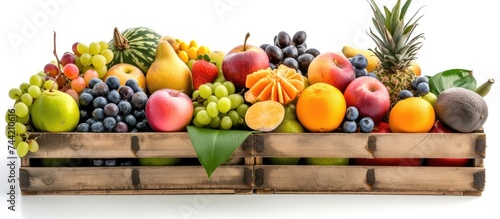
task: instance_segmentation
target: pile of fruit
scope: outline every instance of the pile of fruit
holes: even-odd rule
[[[195,40],[188,42],[171,36],[164,36],[146,27],[132,27],[121,32],[116,28],[110,42],[98,41],[87,44],[77,42],[60,58],[55,54],[55,61],[49,63],[38,73],[31,76],[28,81],[9,91],[9,97],[16,103],[7,112],[7,136],[13,141],[20,158],[39,149],[36,140],[29,137],[29,132],[172,132],[185,131],[188,125],[217,130],[239,129],[266,132],[343,132],[347,133],[392,132],[404,133],[441,132],[473,132],[482,127],[488,116],[488,109],[483,97],[489,92],[493,79],[477,87],[473,75],[465,70],[455,69],[431,76],[421,76],[420,69],[415,60],[422,45],[423,34],[412,35],[421,16],[416,15],[407,23],[399,1],[392,10],[381,10],[373,1],[369,1],[374,13],[374,26],[369,33],[377,47],[371,49],[361,49],[346,45],[341,52],[321,52],[317,49],[306,47],[306,31],[298,31],[292,36],[283,30],[277,33],[272,44],[263,43],[259,46],[246,43],[251,35],[246,35],[244,42],[226,53],[219,51],[210,51],[207,46],[199,46]]]

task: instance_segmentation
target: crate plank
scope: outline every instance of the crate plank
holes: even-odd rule
[[[135,192],[139,190],[173,190],[170,192],[192,190],[202,190],[206,189],[216,191],[231,190],[233,194],[237,190],[247,191],[253,189],[253,167],[242,165],[226,165],[218,168],[213,174],[211,180],[208,179],[205,170],[200,166],[173,166],[151,167],[140,166],[134,167],[55,167],[22,167],[20,170],[20,185],[23,192],[29,193],[33,193],[73,191],[79,193],[100,191],[107,192],[132,190]]]
[[[485,138],[485,133],[469,133],[465,134],[461,133],[365,133],[350,134],[342,133],[303,133],[290,135],[285,133],[266,133],[255,135],[255,140],[256,156],[261,157],[338,157],[361,158],[484,158]],[[475,150],[479,148],[480,151]]]

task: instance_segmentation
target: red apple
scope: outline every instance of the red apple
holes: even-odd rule
[[[356,78],[353,67],[349,60],[344,56],[340,54],[331,52],[327,52],[319,55],[314,58],[311,62],[308,69],[308,78],[311,85],[317,83],[321,82],[326,83],[332,85],[338,89],[343,93],[348,85],[352,81]]]
[[[145,107],[145,113],[149,124],[154,131],[165,132],[170,132],[183,131],[191,121],[193,114],[193,105],[190,97],[184,93],[173,89],[164,88],[153,93],[148,100]]]
[[[360,118],[365,117],[370,117],[376,123],[380,121],[385,117],[388,112],[390,108],[390,97],[387,89],[382,82],[377,79],[373,77],[367,76],[363,76],[355,79],[347,86],[344,92],[344,95],[346,102],[347,107],[352,106],[356,107],[358,109]]]
[[[232,82],[238,88],[245,88],[246,77],[247,75],[259,70],[268,68],[270,66],[269,59],[265,51],[258,46],[250,45],[246,43],[250,35],[248,32],[243,45],[236,46],[227,53],[224,57],[222,63],[222,69],[223,75],[225,79]]]
[[[466,166],[470,163],[470,159],[466,158],[428,158],[427,161],[427,166]],[[455,132],[454,130],[445,125],[445,124],[438,120],[436,120],[431,130],[429,131],[432,133],[451,133]]]

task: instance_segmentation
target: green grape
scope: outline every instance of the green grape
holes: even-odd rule
[[[28,88],[28,92],[31,96],[31,97],[35,99],[39,97],[41,94],[41,88],[40,90],[41,85],[39,86],[35,86],[33,85]]]
[[[231,94],[227,97],[230,99],[231,103],[231,109],[235,109],[244,102],[244,98],[239,94],[233,94],[235,93]]]
[[[227,97],[228,95],[228,91],[226,87],[224,86],[217,86],[215,89],[214,93],[217,98]]]
[[[209,124],[211,119],[210,118],[208,115],[207,111],[206,110],[203,110],[199,111],[196,115],[195,119],[197,119],[197,121],[201,124],[205,125]]]
[[[79,56],[75,56],[75,64],[78,68],[79,69],[83,69],[84,65],[82,64],[80,59],[82,58]]]
[[[200,102],[196,101],[194,101],[193,103],[192,101],[193,107],[193,108],[200,107],[198,106],[203,106]]]
[[[101,52],[107,50],[108,50],[108,42],[104,41],[99,41],[98,44],[99,42]]]
[[[223,84],[220,82],[214,82],[211,87],[212,93],[216,94],[215,93],[215,89],[219,86]]]
[[[29,146],[28,143],[27,143],[23,141],[24,142],[20,142],[17,146],[17,152],[18,156],[22,158],[22,157],[26,156],[29,150]]]
[[[33,74],[35,75],[30,76],[29,83],[30,85],[35,86],[41,87],[43,82],[42,78],[37,74]]]
[[[228,115],[231,119],[233,125],[241,124],[243,121],[239,115],[236,110],[230,110],[228,113]]]
[[[28,144],[29,148],[28,146],[29,151],[34,153],[38,151],[39,150],[39,146],[38,142],[34,139],[32,139],[28,141]]]
[[[203,85],[200,85],[198,89],[200,93],[200,95],[203,99],[207,99],[212,95],[212,91],[211,87],[206,84],[201,84]]]
[[[199,90],[195,90],[194,92],[193,90],[192,96],[192,100],[193,100],[199,97],[200,95],[200,94]]]
[[[51,88],[55,90],[59,89],[58,88],[57,82],[56,84],[54,80],[47,80],[44,84],[45,91],[46,90],[50,90]]]
[[[108,70],[106,65],[105,65],[101,67],[95,67],[94,65],[94,70],[96,70],[98,74],[98,77],[102,79],[105,75],[106,75],[107,71]]]
[[[231,102],[229,98],[227,97],[222,97],[222,99],[221,97],[217,103],[217,106],[220,112],[226,113],[230,110],[231,106]]]
[[[216,116],[217,117],[212,117],[210,122],[209,125],[210,127],[214,129],[219,128],[221,121],[220,117]]]
[[[207,98],[208,103],[214,102],[217,103],[219,99],[219,97],[218,99],[215,95],[211,95],[211,96]]]
[[[19,143],[24,141],[24,138],[22,136],[18,135],[17,134],[14,138],[14,143],[13,145],[16,149]]]
[[[39,75],[41,77],[42,77],[43,80],[46,75],[44,71],[40,71],[36,74]]]
[[[101,49],[101,47],[99,43],[97,42],[91,42],[89,45],[89,51],[91,55],[98,55],[100,53]]]
[[[24,103],[23,102],[19,102],[14,105],[15,113],[18,117],[24,117],[28,115],[29,114],[29,110],[28,106]]]
[[[232,121],[230,117],[228,116],[224,116],[221,120],[220,124],[220,128],[222,129],[226,129],[226,130],[231,128],[233,124],[232,125]]]
[[[20,117],[16,118],[18,119],[18,123],[19,122],[26,125],[29,124],[30,115],[28,113],[28,115],[24,117]]]
[[[30,83],[24,82],[20,84],[19,88],[23,93],[27,92],[28,88],[32,85],[28,84]]]
[[[206,108],[207,113],[209,117],[213,118],[214,117],[218,117],[219,111],[217,107],[217,103],[215,102],[209,102]]]
[[[32,105],[33,101],[33,100],[32,96],[28,93],[24,93],[20,96],[22,97],[20,98],[22,102],[26,104],[27,107],[28,105],[28,107]]]
[[[223,113],[219,111],[219,117],[222,118],[225,116],[227,116],[227,113]]]
[[[9,90],[9,97],[14,100],[18,99],[23,93],[21,89],[17,88],[13,88]]]
[[[245,118],[246,113],[249,107],[247,104],[243,104],[239,105],[236,109],[236,110],[241,118]]]
[[[89,66],[91,64],[91,60],[92,56],[90,53],[86,52],[87,53],[81,53],[80,59],[80,63],[84,66]]]
[[[16,121],[16,119],[17,117],[9,111],[11,111],[11,109],[9,109],[6,111],[5,118],[5,122],[8,123],[12,121]]]
[[[203,127],[204,125],[198,122],[198,121],[195,116],[193,120],[192,121],[192,123],[197,127]]]
[[[107,49],[102,51],[101,50],[100,56],[101,54],[104,58],[105,56],[106,62],[106,64],[110,63],[113,60],[114,56],[113,52],[111,50]]]
[[[27,131],[27,127],[23,124],[19,122],[16,122],[14,127],[15,129],[16,136],[17,135],[21,135],[26,133]]]
[[[207,109],[203,106],[197,106],[199,107],[195,107],[193,111],[193,117],[195,117],[199,111],[204,110],[205,110]]]
[[[234,84],[230,81],[225,81],[221,84],[226,87],[227,90],[229,95],[233,94],[235,92],[235,88]]]
[[[103,56],[98,54],[93,56],[92,55],[91,61],[92,65],[97,68],[99,68],[106,65],[106,58]]]
[[[83,55],[84,53],[88,53],[89,52],[89,48],[86,44],[82,43],[78,43],[77,48],[78,53],[79,53]]]

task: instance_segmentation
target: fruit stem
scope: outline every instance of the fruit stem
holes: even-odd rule
[[[128,49],[130,46],[127,39],[121,34],[117,27],[115,27],[114,30],[113,36],[114,44],[117,48],[121,50]]]
[[[247,41],[250,36],[250,33],[247,33],[245,37],[245,38],[243,46],[243,51],[246,51],[246,45]]]
[[[54,82],[51,86],[49,90],[49,92],[52,92],[53,90],[54,85],[57,83],[57,79],[63,74],[61,67],[60,69],[61,64],[58,57],[57,53],[56,44],[56,31],[54,31],[53,42],[53,49],[54,47],[53,53],[56,59],[57,65],[58,70],[59,68],[59,72],[57,76],[55,77]]]

